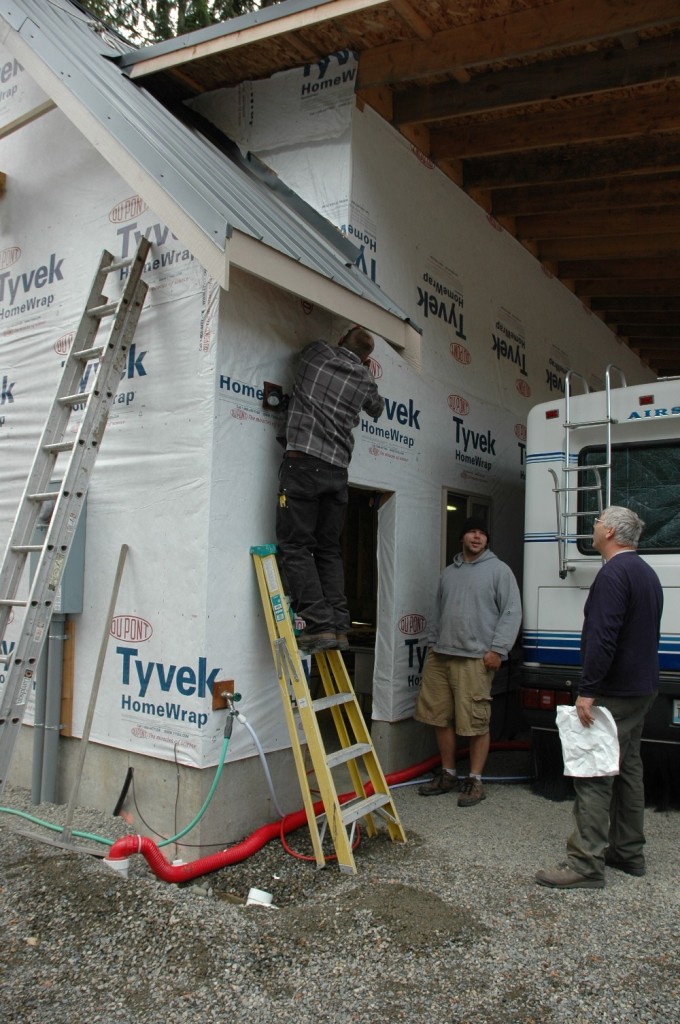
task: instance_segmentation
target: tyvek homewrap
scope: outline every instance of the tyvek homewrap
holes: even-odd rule
[[[4,385],[0,426],[2,523],[11,523],[36,444],[103,247],[122,257],[132,254],[141,233],[153,240],[152,254],[144,274],[151,287],[129,352],[89,490],[84,611],[76,620],[74,733],[81,730],[120,544],[129,543],[130,550],[108,646],[92,739],[201,765],[210,720],[210,684],[219,668],[204,647],[206,561],[196,554],[207,548],[217,290],[194,258],[56,110],[4,141],[2,166],[8,177],[0,246],[0,353]],[[111,300],[120,293],[120,280],[111,275],[106,284]],[[14,101],[20,103],[26,74],[20,71]],[[84,370],[82,386],[87,389],[95,367],[90,363]],[[69,427],[74,433],[79,415],[77,409]]]
[[[347,324],[237,270],[222,293],[155,215],[56,111],[2,143],[2,163],[12,190],[0,243],[15,297],[37,270],[55,298],[49,306],[2,316],[0,343],[8,372],[0,444],[10,446],[0,469],[3,521],[14,511],[39,429],[56,385],[59,365],[103,246],[121,255],[142,231],[154,242],[147,273],[151,288],[92,481],[88,503],[85,609],[77,621],[75,731],[81,730],[119,545],[130,544],[91,738],[98,742],[187,764],[214,765],[221,745],[224,715],[211,712],[210,687],[215,678],[234,678],[245,712],[267,750],[286,747],[288,740],[249,551],[251,545],[273,541],[281,417],[262,408],[262,384],[272,380],[290,391],[297,353],[317,336],[337,340]],[[316,135],[299,145],[294,134],[259,153],[299,192],[361,244],[364,269],[424,327],[422,371],[417,373],[379,337],[370,366],[387,406],[379,421],[359,417],[350,483],[391,494],[379,510],[379,584],[373,716],[391,722],[410,716],[419,684],[441,559],[443,501],[446,488],[492,499],[493,549],[518,572],[523,510],[523,434],[529,405],[550,394],[552,364],[563,357],[590,377],[614,350],[632,380],[642,372],[635,359],[509,236],[369,109],[359,112],[340,99],[341,114],[323,128],[330,96],[321,108],[301,107],[295,126],[312,119]],[[254,752],[245,731],[234,730],[229,756],[240,757]],[[264,108],[273,123],[279,118],[270,95]],[[305,76],[302,68],[293,89],[301,94]]]
[[[499,225],[368,107],[347,106],[349,79],[342,74],[355,65],[345,52],[312,65],[196,98],[191,104],[246,149],[253,149],[291,187],[362,247],[358,264],[423,327],[422,373],[413,372],[387,345],[377,344],[371,369],[387,402],[385,414],[376,423],[360,416],[355,454],[350,467],[350,481],[395,493],[379,512],[379,613],[373,694],[373,718],[394,721],[411,716],[428,646],[429,625],[441,562],[442,501],[446,488],[492,499],[492,548],[520,577],[526,414],[535,402],[564,387],[561,365],[576,367],[593,381],[609,358],[624,364],[630,380],[647,373],[632,353],[623,350],[608,330]],[[311,96],[324,95],[321,110],[311,107]]]

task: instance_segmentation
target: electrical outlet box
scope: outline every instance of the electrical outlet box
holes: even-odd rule
[[[265,381],[263,385],[263,398],[262,402],[263,408],[273,411],[285,411],[288,405],[289,396],[285,394],[282,386],[271,382]]]
[[[234,680],[215,680],[213,684],[212,699],[212,710],[214,711],[227,709],[228,705],[226,697],[234,695]]]

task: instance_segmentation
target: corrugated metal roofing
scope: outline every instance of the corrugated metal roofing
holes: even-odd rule
[[[197,132],[184,125],[157,100],[127,77],[115,60],[126,48],[119,38],[108,33],[69,0],[0,0],[0,16],[48,70],[107,135],[111,136],[211,244],[226,260],[229,237],[238,230],[389,313],[403,323],[409,317],[368,278],[348,263],[347,243],[333,227],[326,235],[309,224],[262,181],[252,177]],[[54,99],[81,130],[85,130],[68,108],[69,104],[55,95]],[[183,240],[200,260],[201,249],[184,236]],[[3,32],[5,45],[12,51],[12,32]],[[331,242],[332,233],[337,233],[337,243]],[[45,83],[34,73],[42,88]],[[37,68],[25,67],[29,74]]]

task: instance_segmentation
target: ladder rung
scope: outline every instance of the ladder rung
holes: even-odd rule
[[[354,700],[354,695],[350,693],[339,693],[316,699],[312,702],[312,706],[315,712],[319,711],[350,702]]]
[[[602,486],[599,484],[585,484],[569,487],[554,488],[553,493],[579,493],[587,491],[600,490]]]
[[[59,491],[50,491],[48,492],[35,492],[26,496],[27,500],[38,502],[43,502],[55,500],[59,497]]]
[[[74,355],[82,361],[87,362],[93,359],[100,357],[104,349],[104,345],[100,345],[86,349],[82,349],[75,352]]]
[[[603,469],[611,469],[611,462],[605,462],[607,463],[589,465],[573,466],[563,466],[565,472],[580,473]]]
[[[326,761],[329,768],[333,768],[348,761],[355,759],[369,753],[373,750],[372,745],[368,743],[357,743],[346,747],[342,748],[335,752],[327,755]]]
[[[347,825],[377,810],[390,802],[391,798],[389,794],[382,794],[376,793],[368,797],[347,803],[342,805],[341,812],[343,823]]]
[[[130,266],[134,263],[135,257],[126,259],[115,261],[107,267],[103,268],[107,273],[111,273]]]
[[[43,550],[43,545],[39,544],[26,544],[24,545],[13,545],[11,549],[14,552],[18,554],[25,554],[33,552],[39,552]]]
[[[64,406],[67,405],[75,405],[79,403],[85,403],[92,392],[80,392],[59,398],[59,403]]]
[[[4,599],[0,599],[0,606],[9,607],[27,607],[27,600],[20,600],[9,598]]]
[[[55,454],[72,450],[74,446],[75,441],[63,441],[61,442],[50,443],[43,445],[43,450],[48,454]]]
[[[100,319],[110,315],[118,309],[118,305],[117,301],[112,303],[107,303],[103,305],[92,307],[86,310],[87,315],[91,316],[91,317]]]

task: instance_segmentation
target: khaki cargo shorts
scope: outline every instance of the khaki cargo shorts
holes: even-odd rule
[[[427,656],[414,716],[416,720],[428,725],[438,727],[452,726],[460,737],[482,735],[488,732],[491,713],[491,687],[496,672],[486,669],[481,658],[464,658],[440,654],[430,650]]]

